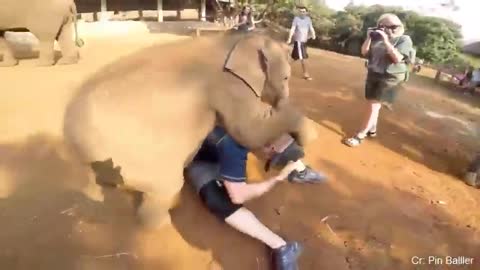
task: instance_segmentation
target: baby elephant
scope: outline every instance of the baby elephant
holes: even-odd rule
[[[39,41],[39,55],[38,66],[49,66],[54,64],[54,41],[57,40],[61,48],[62,53],[62,57],[56,64],[74,64],[78,62],[79,56],[78,47],[83,46],[83,41],[78,37],[76,15],[77,13],[75,3],[71,0],[31,0],[27,1],[9,0],[2,0],[0,7],[0,54],[3,54],[3,61],[0,62],[0,66],[13,66],[18,64],[18,60],[14,56],[12,49],[5,39],[4,34],[7,31],[30,31]]]

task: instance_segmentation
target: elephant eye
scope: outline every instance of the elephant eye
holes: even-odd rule
[[[289,78],[290,77],[286,76],[285,75],[284,80],[288,80]]]

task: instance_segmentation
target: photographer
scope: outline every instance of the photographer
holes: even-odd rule
[[[368,102],[368,110],[367,118],[359,132],[355,136],[345,139],[344,142],[347,146],[354,147],[360,145],[363,139],[376,136],[378,118],[380,110],[383,105],[390,109],[395,98],[400,85],[407,79],[408,67],[409,59],[413,49],[412,41],[410,37],[404,34],[404,28],[403,24],[397,16],[393,14],[388,13],[382,15],[377,22],[377,27],[368,29],[367,37],[361,48],[362,55],[367,57],[368,61],[367,67],[368,71],[365,86],[365,96]]]

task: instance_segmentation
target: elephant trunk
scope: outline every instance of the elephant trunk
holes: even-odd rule
[[[75,3],[72,3],[71,7],[70,5],[70,13],[71,11],[74,26],[75,36],[75,43],[77,47],[81,47],[84,45],[84,41],[80,38],[78,34],[77,19],[77,11]]]

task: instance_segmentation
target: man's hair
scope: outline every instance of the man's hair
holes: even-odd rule
[[[299,9],[303,9],[307,11],[308,11],[308,8],[305,6],[297,6],[297,9],[301,10]]]

